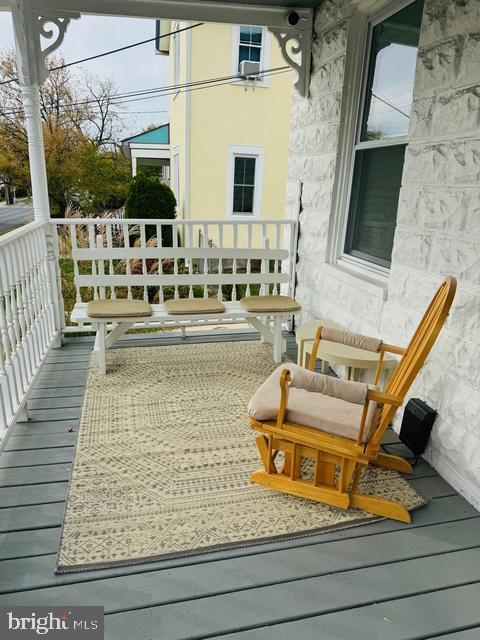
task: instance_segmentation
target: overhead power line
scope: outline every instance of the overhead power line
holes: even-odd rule
[[[205,23],[199,22],[199,23],[175,30],[168,33],[127,45],[101,53],[97,54],[57,66],[49,68],[49,71],[54,71],[103,57],[117,53],[163,38],[195,28],[204,24]],[[19,77],[0,82],[0,86],[14,82],[18,82],[18,78]]]
[[[371,92],[371,95],[378,100],[396,111],[407,118],[410,119],[410,115],[400,109],[390,102],[380,97],[376,94],[373,92]]]
[[[91,100],[79,101],[65,104],[60,107],[63,111],[80,106],[90,106],[100,108],[102,101],[111,100],[110,106],[114,106],[156,98],[165,97],[173,94],[205,88],[211,88],[228,84],[234,84],[244,80],[244,76],[238,74],[235,75],[206,79],[188,83],[165,86],[121,94],[114,94],[105,96],[98,100]],[[267,76],[271,76],[291,71],[290,66],[284,66],[261,71],[254,74],[254,77],[260,79]],[[0,117],[13,116],[23,113],[23,109],[16,109],[9,112],[0,112]],[[47,107],[43,106],[42,111],[47,112],[59,110],[57,106]]]

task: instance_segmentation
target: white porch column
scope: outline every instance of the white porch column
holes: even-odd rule
[[[50,220],[50,213],[44,145],[39,98],[39,87],[36,83],[30,85],[22,85],[21,90],[22,90],[28,138],[29,158],[34,214],[35,220]]]
[[[43,134],[39,97],[39,87],[48,77],[49,72],[46,66],[46,57],[61,45],[70,19],[79,17],[79,13],[65,12],[44,15],[33,9],[31,0],[10,0],[15,41],[15,50],[19,80],[23,96],[28,142],[33,203],[35,220],[49,220],[50,214]],[[42,49],[42,37],[47,46]]]
[[[132,154],[131,157],[132,176],[135,177],[137,174],[137,157]]]
[[[46,57],[61,45],[70,19],[81,17],[77,12],[59,12],[45,14],[33,9],[31,0],[11,0],[11,9],[15,40],[15,50],[19,83],[22,91],[26,122],[34,215],[36,221],[50,221],[50,213],[43,133],[39,94],[39,87],[48,77],[49,71],[46,65]],[[59,347],[62,343],[62,330],[65,324],[65,319],[61,286],[61,275],[58,260],[58,241],[56,229],[53,225],[48,225],[45,231],[48,253],[48,266],[55,312],[55,323],[56,335],[53,347]],[[42,43],[46,45],[42,50]]]

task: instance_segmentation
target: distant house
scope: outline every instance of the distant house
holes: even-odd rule
[[[185,218],[198,219],[263,220],[284,218],[293,74],[285,66],[278,43],[266,27],[219,24],[204,24],[201,29],[188,30],[162,39],[157,49],[158,53],[170,55],[170,84],[174,87],[170,98],[171,172],[171,185],[178,203],[178,215]],[[187,23],[162,21],[156,32],[167,33],[185,27]],[[215,85],[196,84],[211,78],[220,79]],[[267,70],[282,68],[281,72],[261,74]]]
[[[145,167],[156,167],[162,182],[169,182],[170,178],[170,124],[165,124],[158,127],[122,140],[121,144],[124,155],[131,159],[132,175],[135,176],[140,168]]]

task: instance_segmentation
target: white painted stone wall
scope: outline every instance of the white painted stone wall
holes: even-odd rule
[[[381,336],[387,341],[403,345],[407,343],[429,300],[445,275],[457,276],[459,287],[454,307],[445,329],[410,394],[421,397],[439,411],[426,457],[437,470],[476,507],[480,509],[480,0],[426,0],[418,59],[410,133],[410,144],[407,148],[390,276],[386,293],[361,278],[346,276],[327,263],[329,230],[332,226],[337,185],[335,175],[339,157],[338,134],[341,124],[345,60],[351,5],[350,0],[327,0],[316,15],[310,99],[295,98],[292,109],[292,130],[287,199],[287,216],[295,216],[302,183],[297,297],[303,306],[303,319],[323,316],[339,321],[353,330]]]

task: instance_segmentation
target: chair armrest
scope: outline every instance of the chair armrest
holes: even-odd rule
[[[403,404],[403,400],[396,396],[377,390],[373,389],[369,389],[367,396],[367,400],[371,400],[383,404],[387,404],[395,407],[399,407]]]
[[[401,347],[384,343],[383,342],[382,349],[383,351],[396,354],[399,355],[404,355],[406,351],[406,349]]]
[[[288,403],[288,392],[289,388],[292,378],[290,371],[287,369],[283,369],[280,379],[281,396],[280,405],[277,417],[277,427],[281,429],[285,419]]]

